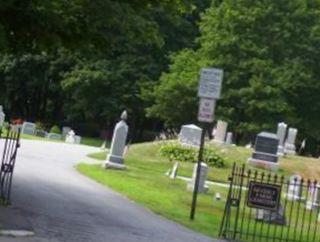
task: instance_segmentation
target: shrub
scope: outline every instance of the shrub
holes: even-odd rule
[[[50,129],[50,133],[61,134],[62,133],[60,129],[57,125],[55,125]]]
[[[168,158],[172,163],[172,161],[189,162],[193,163],[197,162],[198,154],[198,149],[195,148],[182,146],[178,144],[174,143],[167,143],[161,147],[159,151],[161,156]],[[208,164],[209,166],[216,167],[220,168],[225,166],[226,162],[226,158],[221,156],[215,151],[211,149],[205,147],[203,157],[204,158],[204,162]]]
[[[37,122],[35,123],[36,129],[37,130],[45,130],[45,125],[41,122]]]

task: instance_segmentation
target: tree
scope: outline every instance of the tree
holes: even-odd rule
[[[213,1],[211,6],[204,15],[200,23],[200,29],[201,35],[196,42],[201,46],[195,51],[183,51],[173,57],[173,63],[168,73],[164,73],[161,78],[161,83],[154,91],[154,104],[149,110],[149,115],[161,118],[168,124],[177,126],[184,122],[195,121],[197,104],[196,90],[198,85],[200,67],[209,66],[221,68],[225,71],[222,93],[222,98],[218,103],[216,116],[230,122],[231,126],[238,134],[238,138],[246,134],[253,134],[264,129],[274,131],[277,121],[286,121],[309,132],[303,132],[311,136],[315,129],[319,130],[319,123],[312,128],[306,127],[310,118],[316,121],[320,108],[311,101],[319,91],[319,72],[317,66],[319,55],[319,38],[320,22],[319,13],[320,7],[318,1],[293,0],[292,1],[262,0],[257,1],[245,0],[236,1],[230,0],[224,1]]]

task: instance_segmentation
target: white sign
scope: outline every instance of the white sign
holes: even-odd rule
[[[215,101],[214,99],[202,98],[201,97],[200,101],[198,117],[198,120],[201,122],[205,122],[209,123],[213,122],[214,117]]]
[[[223,78],[223,70],[214,68],[202,68],[201,70],[200,79],[200,83],[198,92],[198,96],[202,98],[204,98],[219,99],[221,91],[221,87]]]

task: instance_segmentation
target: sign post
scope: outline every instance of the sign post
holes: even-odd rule
[[[205,140],[205,134],[208,127],[214,120],[214,113],[216,102],[216,100],[220,98],[221,88],[223,76],[223,70],[214,68],[202,68],[200,75],[200,82],[198,91],[198,95],[200,99],[199,105],[198,120],[203,123],[202,128],[201,140],[198,157],[196,177],[194,186],[192,204],[191,203],[190,219],[194,220],[195,213],[197,201],[198,189],[199,184],[201,167],[201,163],[203,160],[203,155]]]

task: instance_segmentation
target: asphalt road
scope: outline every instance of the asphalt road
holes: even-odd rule
[[[75,164],[86,159],[86,154],[99,150],[92,147],[59,143],[22,140],[18,155],[14,178],[12,200],[13,204],[11,208],[19,213],[21,218],[26,220],[35,233],[35,237],[29,238],[8,238],[0,237],[0,242],[74,242],[156,242],[164,241],[177,242],[185,242],[190,241],[205,242],[213,240],[159,216],[130,201],[121,195],[79,174],[74,168]],[[2,153],[2,143],[0,149]]]

